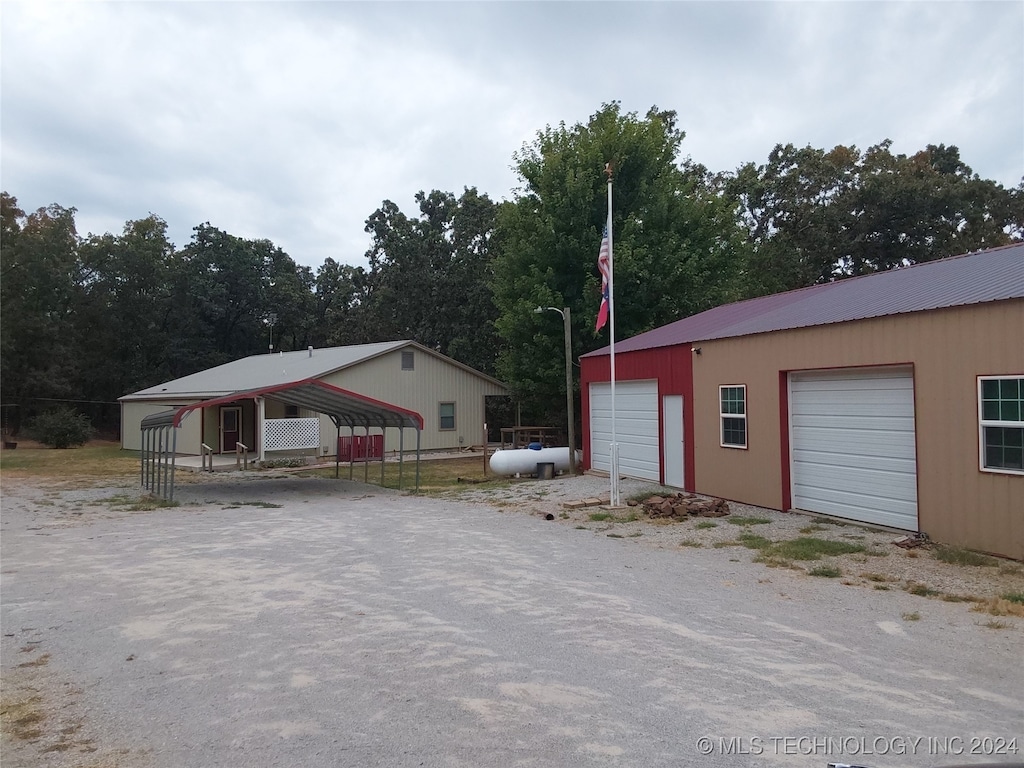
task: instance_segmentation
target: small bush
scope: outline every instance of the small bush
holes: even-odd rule
[[[31,436],[48,447],[62,449],[84,445],[94,435],[94,430],[88,418],[67,406],[61,406],[41,413],[37,416],[29,430]]]
[[[830,578],[836,578],[842,575],[841,569],[835,566],[829,565],[820,565],[808,571],[809,575],[814,576]]]
[[[710,521],[706,520],[697,523],[695,528],[699,530],[709,529],[717,527],[717,523]]]

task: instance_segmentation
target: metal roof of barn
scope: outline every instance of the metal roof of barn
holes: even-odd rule
[[[179,426],[183,418],[193,410],[235,402],[239,400],[267,396],[284,403],[331,416],[338,423],[350,426],[390,427],[422,429],[424,423],[421,415],[413,411],[345,390],[315,378],[234,392],[223,396],[153,414],[144,418],[141,425],[143,429],[165,426]]]
[[[615,343],[617,353],[743,336],[981,303],[1024,298],[1024,242],[848,279],[720,306]],[[583,357],[609,355],[609,346],[589,353]]]

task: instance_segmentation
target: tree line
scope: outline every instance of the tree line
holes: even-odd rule
[[[313,271],[267,240],[239,238],[206,222],[195,227],[190,242],[179,248],[168,240],[166,222],[156,215],[126,223],[122,233],[78,236],[74,209],[55,204],[26,213],[6,191],[0,204],[0,396],[9,430],[52,403],[74,403],[101,427],[117,420],[116,399],[124,394],[238,358],[269,351],[412,339],[506,382],[529,420],[561,425],[565,419],[562,321],[551,313],[533,313],[537,305],[572,309],[574,358],[607,344],[607,331],[594,332],[600,289],[596,260],[606,218],[606,162],[614,169],[615,334],[621,339],[730,301],[782,291],[1019,241],[1024,237],[1024,182],[1009,190],[972,172],[954,146],[930,145],[911,155],[893,154],[889,140],[865,149],[776,146],[764,163],[750,162],[731,172],[713,172],[681,154],[685,135],[672,111],[625,112],[613,101],[579,124],[547,126],[512,156],[521,186],[508,201],[496,202],[469,186],[459,195],[437,190],[415,193],[416,212],[409,215],[388,199],[365,220],[371,240],[364,268],[329,259]]]

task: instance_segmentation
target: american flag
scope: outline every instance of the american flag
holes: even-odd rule
[[[611,265],[608,227],[604,228],[603,238],[601,243],[598,261],[598,268],[602,276],[602,298],[597,318],[595,331],[600,331],[606,323],[608,319],[609,297],[609,285]]]

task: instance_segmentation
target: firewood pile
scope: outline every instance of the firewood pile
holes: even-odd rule
[[[705,499],[692,494],[678,493],[668,497],[655,495],[639,503],[652,518],[671,518],[684,519],[692,516],[707,517],[720,517],[728,515],[730,511],[728,503],[722,499]]]

